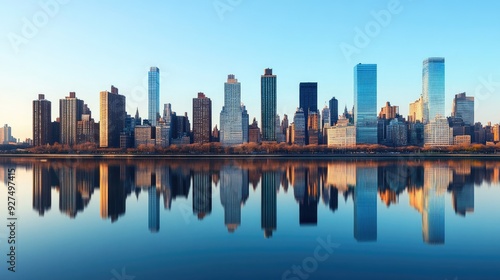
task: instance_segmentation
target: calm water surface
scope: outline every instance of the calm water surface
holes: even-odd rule
[[[229,279],[500,279],[500,161],[470,160],[334,160],[316,159],[294,160],[261,159],[247,160],[74,160],[0,159],[0,279]],[[15,168],[16,200],[16,273],[8,272],[9,213],[8,208],[8,170]]]

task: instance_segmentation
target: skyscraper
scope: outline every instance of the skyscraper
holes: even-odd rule
[[[64,99],[60,99],[60,138],[61,144],[73,145],[77,143],[77,122],[81,120],[83,109],[84,102],[76,97],[76,92],[70,92],[70,95]]]
[[[243,115],[241,103],[241,85],[232,73],[228,77],[227,81],[224,85],[224,105],[220,114],[220,142],[224,145],[237,145],[243,143],[243,124],[242,115]],[[247,125],[248,127],[248,120]]]
[[[159,117],[159,111],[160,101],[159,103],[160,95],[160,72],[159,68],[155,67],[151,67],[148,73],[148,118],[152,126],[156,126],[158,115]]]
[[[354,123],[356,127],[356,144],[377,144],[377,68],[377,64],[360,64],[354,66]]]
[[[317,97],[318,93],[317,88],[318,86],[316,82],[302,82],[301,84],[300,82],[299,95],[299,107],[303,109],[305,116],[306,121],[308,118],[308,112],[311,111],[318,111],[317,101]]]
[[[456,117],[461,118],[464,122],[464,124],[469,126],[474,125],[474,97],[467,97],[465,91],[464,93],[456,94],[453,100],[452,109],[452,117]]]
[[[304,111],[300,108],[298,108],[294,115],[294,126],[292,143],[298,145],[305,145],[306,143],[306,120],[304,115],[305,115]]]
[[[445,58],[433,57],[423,61],[422,83],[423,87],[422,89],[423,105],[423,123],[426,124],[436,119],[436,117],[445,118]]]
[[[212,104],[211,99],[206,97],[204,93],[200,92],[197,98],[193,98],[193,143],[198,143],[202,144],[205,143],[209,143],[211,139],[212,119]]]
[[[45,94],[38,94],[38,100],[33,100],[33,146],[39,146],[49,144],[51,141],[51,102],[45,99]]]
[[[104,91],[100,92],[100,135],[99,139],[100,143],[100,147],[113,147],[117,148],[120,147],[120,134],[124,128],[126,115],[125,107],[126,97],[118,94],[118,89],[111,85],[111,92]]]
[[[334,97],[331,98],[329,102],[330,118],[330,126],[334,126],[337,123],[338,119],[338,100]]]
[[[261,76],[261,115],[262,137],[262,141],[276,141],[276,127],[275,123],[277,112],[277,76],[272,74],[272,69],[266,68],[264,75]]]
[[[318,112],[317,99],[318,92],[317,90],[318,84],[315,82],[302,82],[299,86],[299,107],[303,109],[306,125],[309,118],[309,112]],[[309,143],[308,140],[309,136],[307,128],[305,134],[306,141],[305,145]]]

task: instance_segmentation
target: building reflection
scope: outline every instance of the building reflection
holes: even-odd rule
[[[212,212],[212,194],[211,175],[209,171],[202,170],[204,171],[195,171],[193,175],[193,193],[192,200],[193,214],[197,216],[201,220]]]
[[[114,165],[109,165],[105,163],[101,163],[99,167],[100,183],[100,214],[102,219],[110,218],[111,222],[115,222],[121,216],[125,214],[126,208],[126,193],[123,182],[120,179],[120,166]]]
[[[277,228],[277,191],[279,190],[280,178],[280,173],[271,171],[267,171],[262,173],[261,194],[261,227],[264,231],[264,236],[267,238],[271,237],[273,233]]]
[[[314,226],[318,224],[318,211],[328,211],[332,216],[352,198],[353,208],[354,238],[359,242],[377,240],[377,199],[388,206],[398,203],[400,195],[408,195],[409,205],[421,214],[422,240],[429,244],[443,244],[445,240],[445,201],[449,195],[449,207],[458,215],[464,217],[474,214],[475,200],[475,188],[480,185],[500,186],[500,168],[497,161],[455,160],[410,160],[406,161],[332,160],[234,160],[185,161],[179,160],[134,160],[128,161],[104,160],[100,161],[52,160],[45,162],[24,160],[17,164],[10,161],[2,163],[0,158],[0,174],[8,167],[22,166],[33,171],[32,208],[41,216],[46,216],[52,206],[52,189],[59,197],[58,207],[61,213],[74,218],[90,205],[94,191],[99,188],[99,216],[113,223],[125,214],[128,195],[136,194],[134,200],[147,201],[148,215],[148,229],[152,232],[160,232],[160,202],[162,198],[164,211],[170,211],[175,205],[185,207],[189,216],[194,215],[200,220],[213,213],[217,207],[224,207],[224,223],[229,232],[234,232],[242,223],[241,209],[247,203],[254,203],[260,188],[261,229],[267,239],[277,232],[277,201],[280,195],[287,196],[288,188],[293,188],[293,195],[297,203],[300,226]],[[220,195],[221,205],[212,205],[214,186]],[[180,211],[171,211],[169,215],[187,214]],[[189,193],[192,185],[193,191],[191,198]],[[280,186],[285,191],[279,194]],[[342,196],[346,203],[338,200]]]
[[[160,194],[156,187],[157,186],[150,186],[148,190],[148,226],[149,230],[153,233],[155,233],[159,232],[160,226]]]
[[[356,185],[354,189],[354,236],[356,240],[361,242],[372,241],[377,241],[377,186],[378,182],[377,169],[376,167],[367,167],[361,166],[356,168]]]
[[[244,184],[246,180],[246,189],[248,189],[248,170],[243,170],[233,166],[223,166],[220,171],[220,191],[221,203],[224,209],[224,222],[229,232],[233,233],[241,223],[241,209],[244,198]]]
[[[60,192],[59,199],[59,208],[61,212],[66,214],[71,218],[75,218],[78,212],[82,211],[84,207],[82,196],[77,187],[77,169],[74,165],[70,167],[62,168],[58,170],[59,180],[60,185],[59,188]]]
[[[36,164],[33,167],[33,209],[39,213],[39,216],[44,216],[45,211],[50,210],[51,206],[51,197],[50,174],[50,168],[48,165]]]

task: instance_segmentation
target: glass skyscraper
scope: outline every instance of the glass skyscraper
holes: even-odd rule
[[[220,117],[221,128],[220,131],[220,142],[224,145],[236,145],[244,143],[243,126],[243,112],[241,102],[241,85],[235,77],[235,75],[228,75],[228,79],[224,86],[224,105],[221,112]],[[248,128],[248,121],[247,126]]]
[[[460,118],[464,121],[465,125],[475,125],[474,118],[474,97],[466,96],[466,92],[460,93],[455,95],[452,106],[452,116]]]
[[[159,68],[155,67],[151,67],[148,73],[148,118],[152,126],[156,126],[157,122],[157,118],[159,114],[160,103],[159,98],[160,100],[160,87],[159,89],[160,81],[160,72]]]
[[[266,68],[264,75],[261,76],[261,114],[262,136],[262,141],[276,141],[276,127],[275,123],[277,112],[277,80],[276,75],[272,75],[272,69]]]
[[[356,127],[356,144],[377,144],[378,139],[377,138],[377,64],[359,64],[354,67],[354,123]]]
[[[422,76],[423,86],[422,90],[423,102],[423,123],[425,124],[435,120],[436,117],[445,118],[445,58],[433,57],[423,61],[423,69]]]

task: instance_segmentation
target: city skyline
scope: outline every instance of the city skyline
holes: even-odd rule
[[[499,4],[492,1],[485,3],[491,9],[481,9],[470,2],[455,8],[446,1],[432,4],[423,2],[396,1],[394,10],[389,8],[390,1],[374,1],[361,6],[347,1],[314,5],[303,3],[294,3],[289,14],[276,15],[281,7],[279,3],[267,3],[269,9],[262,13],[256,13],[260,2],[241,3],[224,12],[217,11],[211,3],[156,3],[149,8],[134,2],[121,6],[119,15],[113,22],[81,23],[96,10],[113,12],[117,2],[89,4],[62,3],[46,25],[38,26],[30,38],[23,37],[24,20],[32,22],[34,14],[45,11],[35,1],[10,4],[1,13],[6,23],[0,30],[6,36],[0,47],[4,63],[0,67],[7,75],[0,79],[0,92],[17,97],[9,101],[10,106],[2,105],[0,123],[8,123],[13,129],[13,135],[21,139],[31,138],[31,125],[20,121],[19,117],[30,114],[29,104],[37,94],[43,94],[54,103],[53,112],[58,112],[57,99],[74,90],[96,112],[99,100],[94,95],[111,84],[117,85],[129,101],[126,111],[133,114],[138,106],[143,119],[147,110],[147,75],[144,70],[155,64],[162,69],[160,104],[171,103],[174,111],[191,114],[190,98],[180,99],[176,96],[190,96],[201,91],[212,97],[214,108],[220,108],[223,102],[220,78],[231,72],[237,74],[244,87],[242,99],[251,117],[258,117],[260,104],[252,99],[259,90],[258,73],[269,66],[281,76],[278,91],[278,114],[292,114],[298,102],[297,84],[303,81],[318,81],[318,108],[334,96],[339,100],[339,107],[352,107],[351,93],[352,81],[350,70],[358,62],[375,63],[379,65],[379,95],[376,107],[381,107],[387,101],[400,106],[402,116],[408,115],[406,103],[416,100],[421,93],[421,59],[438,55],[447,59],[446,78],[446,116],[451,112],[451,100],[455,94],[463,92],[476,97],[476,106],[483,109],[476,114],[476,120],[484,124],[488,121],[499,122],[492,106],[499,100],[500,71],[494,62],[499,58],[498,41],[495,37],[494,10]],[[257,50],[262,40],[269,40],[284,52]],[[165,35],[155,36],[144,27],[152,24],[166,26]],[[276,36],[255,36],[264,24],[272,27]],[[449,24],[443,26],[441,15],[444,8],[452,10],[456,16],[448,19]],[[133,25],[131,19],[141,16],[148,13],[148,21]],[[96,43],[108,40],[119,42],[120,46],[111,48]],[[384,11],[394,11],[384,23],[376,18]],[[199,16],[195,21],[181,17],[181,11]],[[298,14],[306,16],[305,24],[293,24]],[[16,45],[12,43],[13,33],[26,40]],[[378,29],[371,33],[365,32],[372,23],[378,23]],[[438,44],[428,38],[443,36],[447,37]],[[424,10],[428,20],[425,24],[421,24],[420,18]],[[225,36],[230,33],[238,39],[229,41]],[[295,34],[304,34],[306,40],[298,40]],[[103,64],[116,66],[111,72]],[[127,27],[131,32],[116,32]],[[142,39],[130,41],[130,36]],[[219,123],[215,115],[213,123]],[[71,21],[72,17],[83,20]],[[463,18],[471,19],[464,23]],[[249,60],[249,54],[255,59]]]

